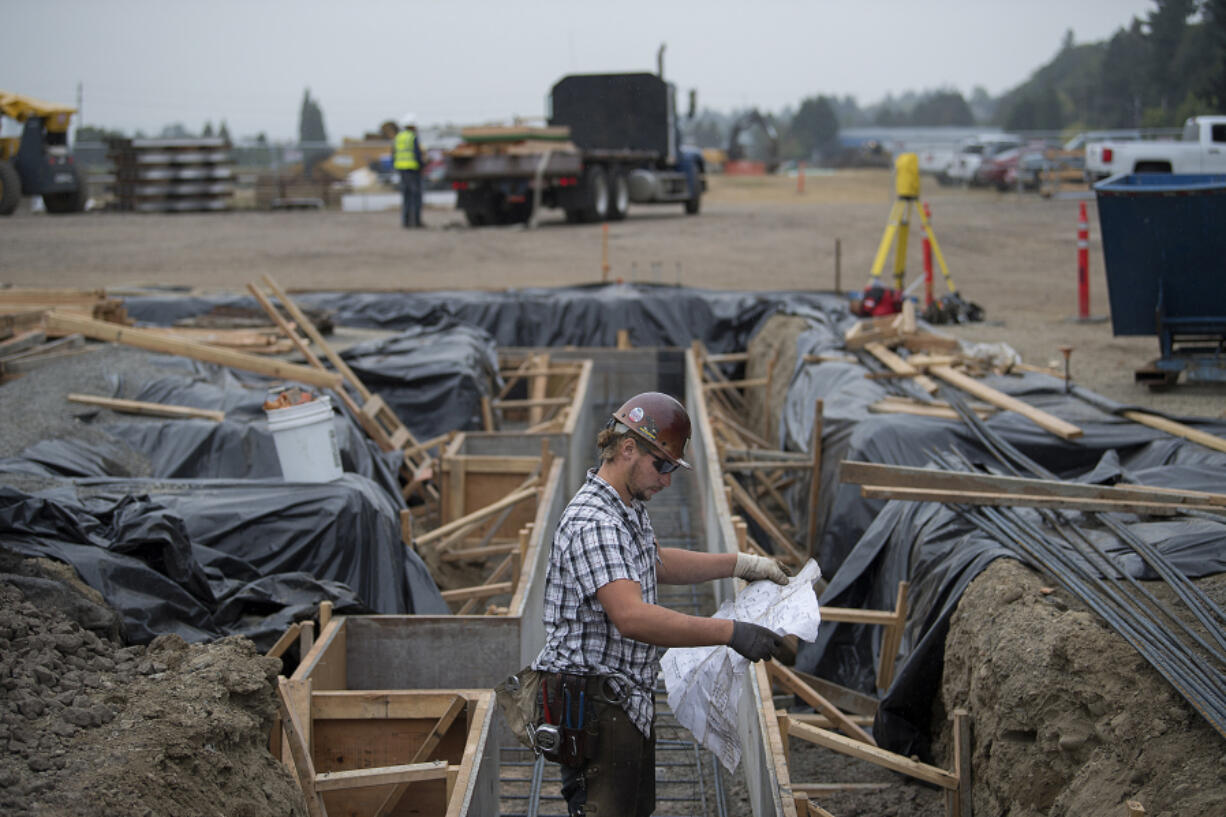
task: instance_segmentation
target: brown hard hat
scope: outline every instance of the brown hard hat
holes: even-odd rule
[[[671,396],[658,392],[645,392],[630,398],[612,415],[614,419],[628,428],[644,440],[664,458],[690,470],[692,466],[682,458],[691,434],[690,418],[681,403]]]

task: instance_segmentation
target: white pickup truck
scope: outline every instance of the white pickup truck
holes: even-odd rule
[[[1097,181],[1112,175],[1123,173],[1226,173],[1226,116],[1200,116],[1187,119],[1180,141],[1112,141],[1092,142],[1086,145],[1085,171],[1089,181]]]

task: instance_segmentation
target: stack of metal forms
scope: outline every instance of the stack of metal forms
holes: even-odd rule
[[[220,138],[198,138],[194,139],[117,139],[110,142],[109,156],[115,169],[112,191],[114,209],[143,212],[217,211],[230,209],[234,191],[233,161],[227,140]]]

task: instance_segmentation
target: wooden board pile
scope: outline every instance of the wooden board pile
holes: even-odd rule
[[[565,126],[539,127],[527,126],[480,126],[461,129],[462,142],[448,153],[454,157],[472,157],[484,155],[535,155],[550,151],[557,153],[564,152],[576,152],[577,148],[570,140],[570,129]]]
[[[33,369],[64,357],[81,353],[88,350],[81,335],[54,338],[43,327],[44,316],[52,309],[89,317],[94,320],[124,325],[129,322],[122,300],[110,297],[102,290],[19,288],[0,289],[0,382],[10,381]]]

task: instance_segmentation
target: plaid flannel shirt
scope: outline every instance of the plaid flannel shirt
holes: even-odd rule
[[[656,564],[659,550],[646,508],[637,499],[627,508],[614,488],[591,469],[586,481],[564,510],[556,531],[551,550],[544,597],[545,646],[532,665],[536,670],[576,674],[622,676],[631,682],[619,684],[626,695],[622,708],[645,736],[649,736],[654,715],[654,687],[659,668],[659,648],[624,637],[613,626],[596,597],[597,590],[613,580],[628,579],[640,583],[644,602],[657,603]]]

